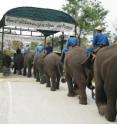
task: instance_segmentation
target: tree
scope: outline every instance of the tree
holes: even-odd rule
[[[33,50],[34,51],[38,44],[37,42],[31,42],[31,50]]]
[[[76,23],[76,27],[79,27],[79,33],[76,32],[77,35],[79,39],[81,38],[81,34],[84,32],[87,33],[91,33],[91,31],[93,31],[95,26],[101,25],[105,25],[105,20],[104,20],[108,12],[108,11],[104,9],[101,3],[97,0],[93,1],[85,0],[65,0],[68,2],[64,5],[63,6],[63,10],[69,14],[75,19]]]
[[[22,48],[23,47],[23,43],[21,41],[13,40],[12,43],[12,47],[13,49]]]

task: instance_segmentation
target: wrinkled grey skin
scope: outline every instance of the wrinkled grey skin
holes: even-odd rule
[[[35,77],[37,82],[40,82],[41,84],[45,83],[44,69],[44,54],[43,53],[39,53],[41,54],[37,55],[35,59],[33,64],[34,74]]]
[[[47,55],[44,59],[44,72],[46,76],[46,79],[47,87],[50,87],[51,85],[51,91],[56,91],[54,90],[59,89],[60,77],[62,73],[63,69],[62,70],[62,65],[61,60],[60,62],[61,57],[55,53],[51,53]]]
[[[117,92],[117,45],[111,45],[113,46],[106,47],[101,49],[97,54],[94,64],[94,76],[95,80],[96,96],[96,102],[98,109],[99,113],[105,116],[108,121],[115,121],[117,112],[116,108]]]
[[[76,95],[74,91],[73,84],[74,81],[79,89],[79,103],[81,104],[85,104],[83,105],[87,104],[86,85],[87,86],[90,88],[92,86],[91,83],[92,78],[93,78],[91,74],[92,71],[91,70],[90,61],[86,63],[83,65],[81,64],[85,61],[83,60],[86,60],[87,56],[86,50],[78,46],[74,47],[66,54],[64,63],[65,75],[68,86],[68,96],[70,96],[71,97]],[[89,77],[90,76],[92,77]]]
[[[32,75],[31,71],[32,69],[33,55],[32,53],[26,53],[28,54],[24,55],[24,69],[23,74],[24,76],[27,75],[27,77],[31,77]]]

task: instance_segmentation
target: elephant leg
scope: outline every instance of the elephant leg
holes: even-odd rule
[[[112,95],[109,94],[110,92],[107,94],[110,96],[108,97],[107,98],[107,105],[105,113],[105,116],[108,121],[114,122],[115,121],[117,112],[116,107],[116,99],[114,94]]]
[[[98,109],[99,113],[102,115],[104,115],[106,106],[107,104],[107,98],[105,93],[103,84],[99,84],[101,85],[96,85],[96,102]],[[99,83],[99,82],[98,81],[98,83]]]
[[[57,82],[56,79],[56,75],[54,73],[51,77],[51,83],[52,83],[51,87],[51,91],[56,91]]]
[[[75,82],[79,84],[79,103],[85,105],[87,104],[87,98],[86,91],[86,87],[85,82],[82,81],[84,80],[78,80]]]
[[[36,81],[39,82],[40,82],[39,70],[37,69],[35,72]]]
[[[73,89],[73,86],[72,77],[70,76],[66,73],[66,79],[68,87],[68,96],[71,97],[75,96],[76,95]]]
[[[35,79],[36,77],[36,67],[33,66],[33,73]]]
[[[50,76],[47,74],[45,74],[46,78],[46,84],[47,82],[46,87],[51,87],[50,80]]]
[[[116,117],[116,112],[117,114],[116,107],[116,99],[114,98],[109,98],[109,100],[107,100],[107,107],[105,112],[105,116],[107,120],[112,122],[115,121]]]
[[[28,67],[24,66],[23,75],[24,76],[26,76],[26,68]]]
[[[14,67],[14,74],[16,74],[16,67]]]
[[[87,104],[87,100],[86,89],[86,82],[84,74],[81,72],[74,72],[73,76],[75,81],[75,82],[79,88],[79,103],[85,105]]]
[[[18,74],[21,75],[22,75],[21,69],[17,70],[19,71]]]
[[[73,87],[75,94],[77,94],[78,96],[79,92],[79,87],[74,80],[73,83],[74,84]]]
[[[32,76],[31,73],[31,68],[32,67],[28,66],[28,75],[26,76],[31,77]]]
[[[56,89],[59,89],[60,83],[60,77],[61,76],[57,75],[57,80],[56,85]]]
[[[40,67],[39,76],[40,74],[40,83],[43,84],[47,81],[44,79],[46,79],[44,74],[43,67]]]

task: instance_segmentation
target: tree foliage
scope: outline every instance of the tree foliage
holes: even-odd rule
[[[102,3],[97,0],[92,1],[86,0],[66,0],[66,4],[64,5],[63,6],[63,10],[69,14],[74,18],[76,22],[76,26],[80,27],[79,28],[79,32],[78,36],[80,37],[82,33],[82,32],[89,33],[94,30],[95,27],[99,25],[103,25],[104,26],[106,22],[104,21],[106,20],[104,20],[108,12],[107,9],[106,11],[102,5]]]
[[[22,48],[23,47],[23,43],[21,41],[13,40],[12,43],[12,47],[13,49]]]

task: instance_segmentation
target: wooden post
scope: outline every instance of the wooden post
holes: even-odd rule
[[[64,32],[62,32],[61,43],[61,51],[62,53],[64,42]]]
[[[75,24],[75,37],[77,34],[77,26]]]
[[[22,29],[20,27],[20,35],[22,35]]]
[[[2,28],[2,40],[1,49],[2,54],[3,53],[4,41],[4,25]]]
[[[32,35],[32,30],[31,32],[31,37]]]
[[[46,37],[45,35],[44,42],[44,52],[45,54],[46,42]]]
[[[52,36],[52,49],[54,46],[54,33]]]

